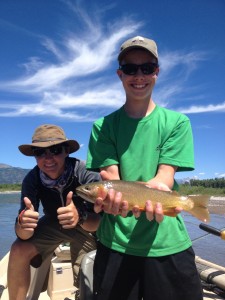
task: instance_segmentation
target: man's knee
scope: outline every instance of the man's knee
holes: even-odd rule
[[[10,254],[11,257],[19,257],[19,260],[25,261],[29,260],[29,261],[38,254],[37,250],[34,245],[33,246],[30,242],[17,240],[12,244],[10,252]]]

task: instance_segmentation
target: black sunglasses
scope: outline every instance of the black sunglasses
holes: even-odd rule
[[[149,75],[154,73],[158,67],[158,64],[156,63],[145,63],[140,65],[134,64],[127,64],[121,65],[120,64],[119,69],[123,71],[124,74],[129,75],[136,75],[136,72],[137,74],[139,67],[144,75]]]
[[[33,150],[33,152],[34,156],[39,157],[43,157],[48,153],[45,151],[49,150],[50,154],[53,156],[61,154],[63,152],[64,146],[61,145],[57,146],[58,145],[46,148],[39,148],[39,147],[31,149]]]

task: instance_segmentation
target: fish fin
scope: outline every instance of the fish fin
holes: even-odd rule
[[[180,196],[179,192],[178,192],[174,190],[172,190],[171,194],[175,196],[179,196],[180,198]]]
[[[146,211],[144,210],[146,209],[141,207],[138,209],[142,212]]]
[[[174,208],[171,210],[163,210],[164,215],[172,217],[175,217],[179,214],[175,212]]]
[[[207,207],[209,202],[210,196],[206,195],[189,195],[188,198],[192,200],[194,204],[193,208],[189,211],[191,214],[200,220],[204,222],[209,222],[210,220],[210,216],[209,211]]]

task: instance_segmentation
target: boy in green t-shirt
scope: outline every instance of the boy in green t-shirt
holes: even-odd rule
[[[190,121],[185,115],[157,106],[152,98],[152,92],[156,82],[159,71],[157,47],[153,40],[138,36],[128,40],[122,44],[118,58],[119,66],[117,73],[123,85],[126,95],[126,100],[124,106],[107,116],[98,120],[94,123],[90,139],[87,163],[87,169],[99,169],[104,180],[118,179],[132,181],[140,181],[153,188],[168,190],[175,188],[174,176],[176,171],[185,171],[194,169],[193,141]],[[94,267],[94,300],[136,300],[140,299],[149,300],[203,300],[201,284],[195,264],[194,254],[188,234],[178,208],[174,211],[175,217],[164,216],[160,202],[153,208],[150,199],[146,203],[146,212],[141,213],[138,207],[134,208],[132,212],[128,212],[128,203],[122,200],[121,193],[111,189],[102,206],[102,198],[95,205],[95,212],[105,211],[97,233],[99,240]]]

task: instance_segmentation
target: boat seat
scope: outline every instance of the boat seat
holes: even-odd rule
[[[53,255],[49,255],[42,263],[40,267],[36,268],[30,267],[31,269],[31,279],[29,289],[27,295],[26,300],[38,300],[40,294],[44,289],[45,284],[48,277],[50,267],[52,256]]]
[[[94,261],[96,253],[96,250],[93,250],[85,255],[82,260],[81,264],[80,273],[80,282],[79,286],[80,292],[80,300],[92,300],[93,294],[93,269]]]
[[[54,252],[57,258],[62,261],[69,261],[71,260],[70,245],[69,243],[63,243],[61,244],[56,248]]]

